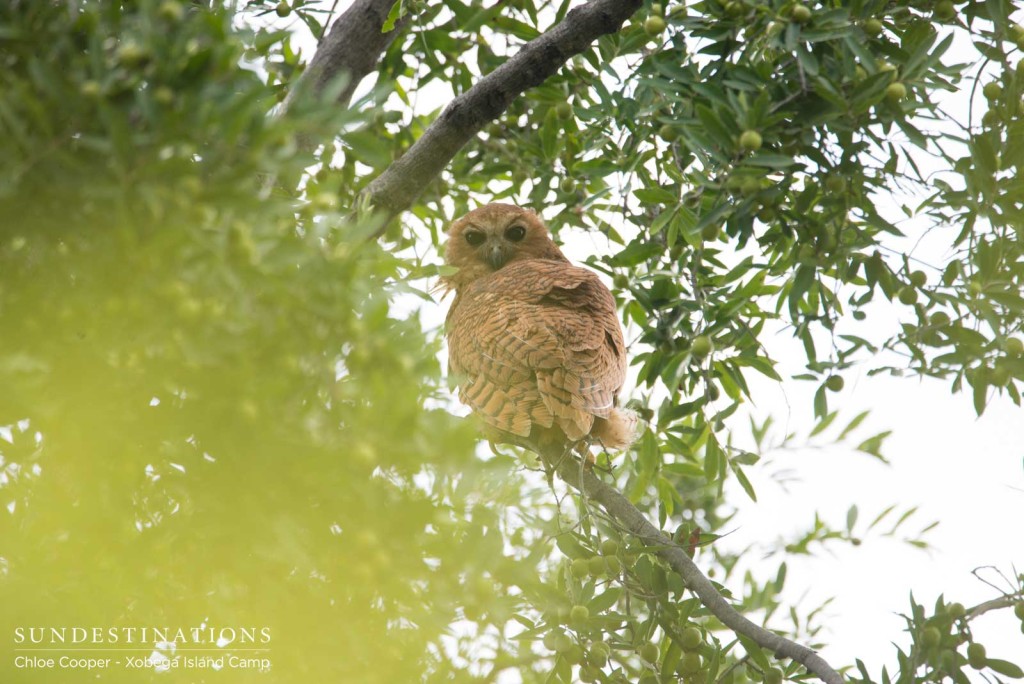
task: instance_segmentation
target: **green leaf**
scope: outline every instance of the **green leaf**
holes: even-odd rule
[[[742,487],[750,499],[755,502],[757,502],[756,493],[753,487],[742,468],[734,461],[730,461],[731,470],[733,471]]]
[[[548,109],[540,132],[541,146],[544,158],[549,161],[553,161],[557,156],[561,146],[562,136],[563,131],[561,122],[558,118],[554,107]]]
[[[860,425],[866,418],[869,414],[871,412],[866,410],[855,416],[839,435],[838,440],[841,441]]]
[[[986,663],[987,667],[995,672],[1011,678],[1024,678],[1024,670],[1019,666],[1011,662],[997,659],[987,658]]]
[[[846,528],[848,532],[852,533],[854,527],[857,521],[858,517],[858,509],[856,505],[852,505],[848,510],[846,520]]]
[[[888,462],[880,452],[883,441],[891,434],[891,431],[884,431],[864,441],[857,446],[857,450],[873,456],[884,462]]]
[[[392,6],[382,26],[381,32],[386,33],[391,31],[395,28],[397,21],[404,17],[406,13],[404,0],[397,0]]]
[[[622,593],[622,589],[614,587],[612,587],[595,596],[587,605],[592,615],[596,615],[605,611],[617,603]]]
[[[821,433],[829,427],[838,415],[838,411],[832,411],[825,415],[815,426],[810,433],[811,438]]]

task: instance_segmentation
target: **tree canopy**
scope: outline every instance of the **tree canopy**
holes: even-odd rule
[[[825,663],[817,625],[783,599],[787,556],[814,552],[813,540],[855,538],[810,519],[805,543],[781,549],[761,576],[738,577],[740,555],[714,543],[736,522],[727,482],[754,498],[771,418],[747,422],[753,376],[782,381],[768,336],[784,330],[803,359],[797,380],[815,384],[814,429],[880,459],[884,435],[863,435],[864,414],[848,417],[834,406],[850,369],[944,379],[979,414],[997,394],[1019,404],[1024,372],[1024,59],[1024,35],[1007,0],[696,1],[435,2],[392,0],[246,2],[14,0],[0,5],[0,504],[0,624],[7,636],[29,627],[102,627],[97,645],[151,657],[143,672],[116,666],[100,674],[111,681],[253,681],[243,665],[210,672],[176,666],[196,648],[211,656],[265,648],[272,682],[779,682],[783,679],[912,683],[1022,677],[1019,655],[987,652],[970,627],[996,610],[1013,610],[1024,626],[1024,574],[978,606],[916,596],[906,613],[907,633],[889,662]],[[443,341],[431,288],[445,269],[438,251],[447,224],[488,200],[536,208],[560,241],[587,236],[586,264],[607,278],[626,322],[634,388],[628,397],[648,426],[628,454],[600,454],[594,469],[508,444],[487,446],[455,406],[442,365]],[[141,627],[198,629],[190,640],[128,639],[124,629]],[[3,681],[46,681],[11,658],[0,663]],[[874,319],[881,301],[896,307],[899,323],[880,332]]]

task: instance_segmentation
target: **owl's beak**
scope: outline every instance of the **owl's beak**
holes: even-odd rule
[[[496,244],[491,246],[487,254],[487,260],[494,270],[500,269],[507,261],[510,255],[510,250],[508,250],[502,245]]]

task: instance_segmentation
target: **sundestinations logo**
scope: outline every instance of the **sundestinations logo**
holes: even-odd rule
[[[190,628],[146,626],[116,627],[86,626],[16,626],[13,632],[14,666],[22,670],[80,670],[93,671],[117,669],[162,671],[180,669],[269,671],[271,667],[270,651],[271,631],[269,627],[212,627],[204,625]]]
[[[71,626],[49,627],[27,627],[19,626],[14,628],[14,643],[35,645],[126,644],[154,645],[169,643],[225,646],[229,644],[269,644],[271,640],[270,627],[205,627],[181,628],[159,627],[87,627]]]

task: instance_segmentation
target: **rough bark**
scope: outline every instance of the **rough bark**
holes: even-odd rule
[[[395,0],[355,0],[349,8],[336,20],[320,45],[310,63],[286,101],[286,109],[293,98],[307,92],[318,94],[339,75],[345,74],[349,80],[335,100],[340,107],[347,107],[354,91],[363,78],[375,70],[382,54],[399,33],[406,19],[398,22],[395,29],[385,33],[381,32],[383,25]]]
[[[571,58],[589,48],[598,37],[615,32],[642,4],[640,0],[593,0],[568,12],[562,22],[527,44],[514,56],[467,91],[453,100],[410,149],[372,182],[364,192],[372,209],[390,219],[410,206],[422,190],[485,125],[499,116],[526,90],[541,84]]]

